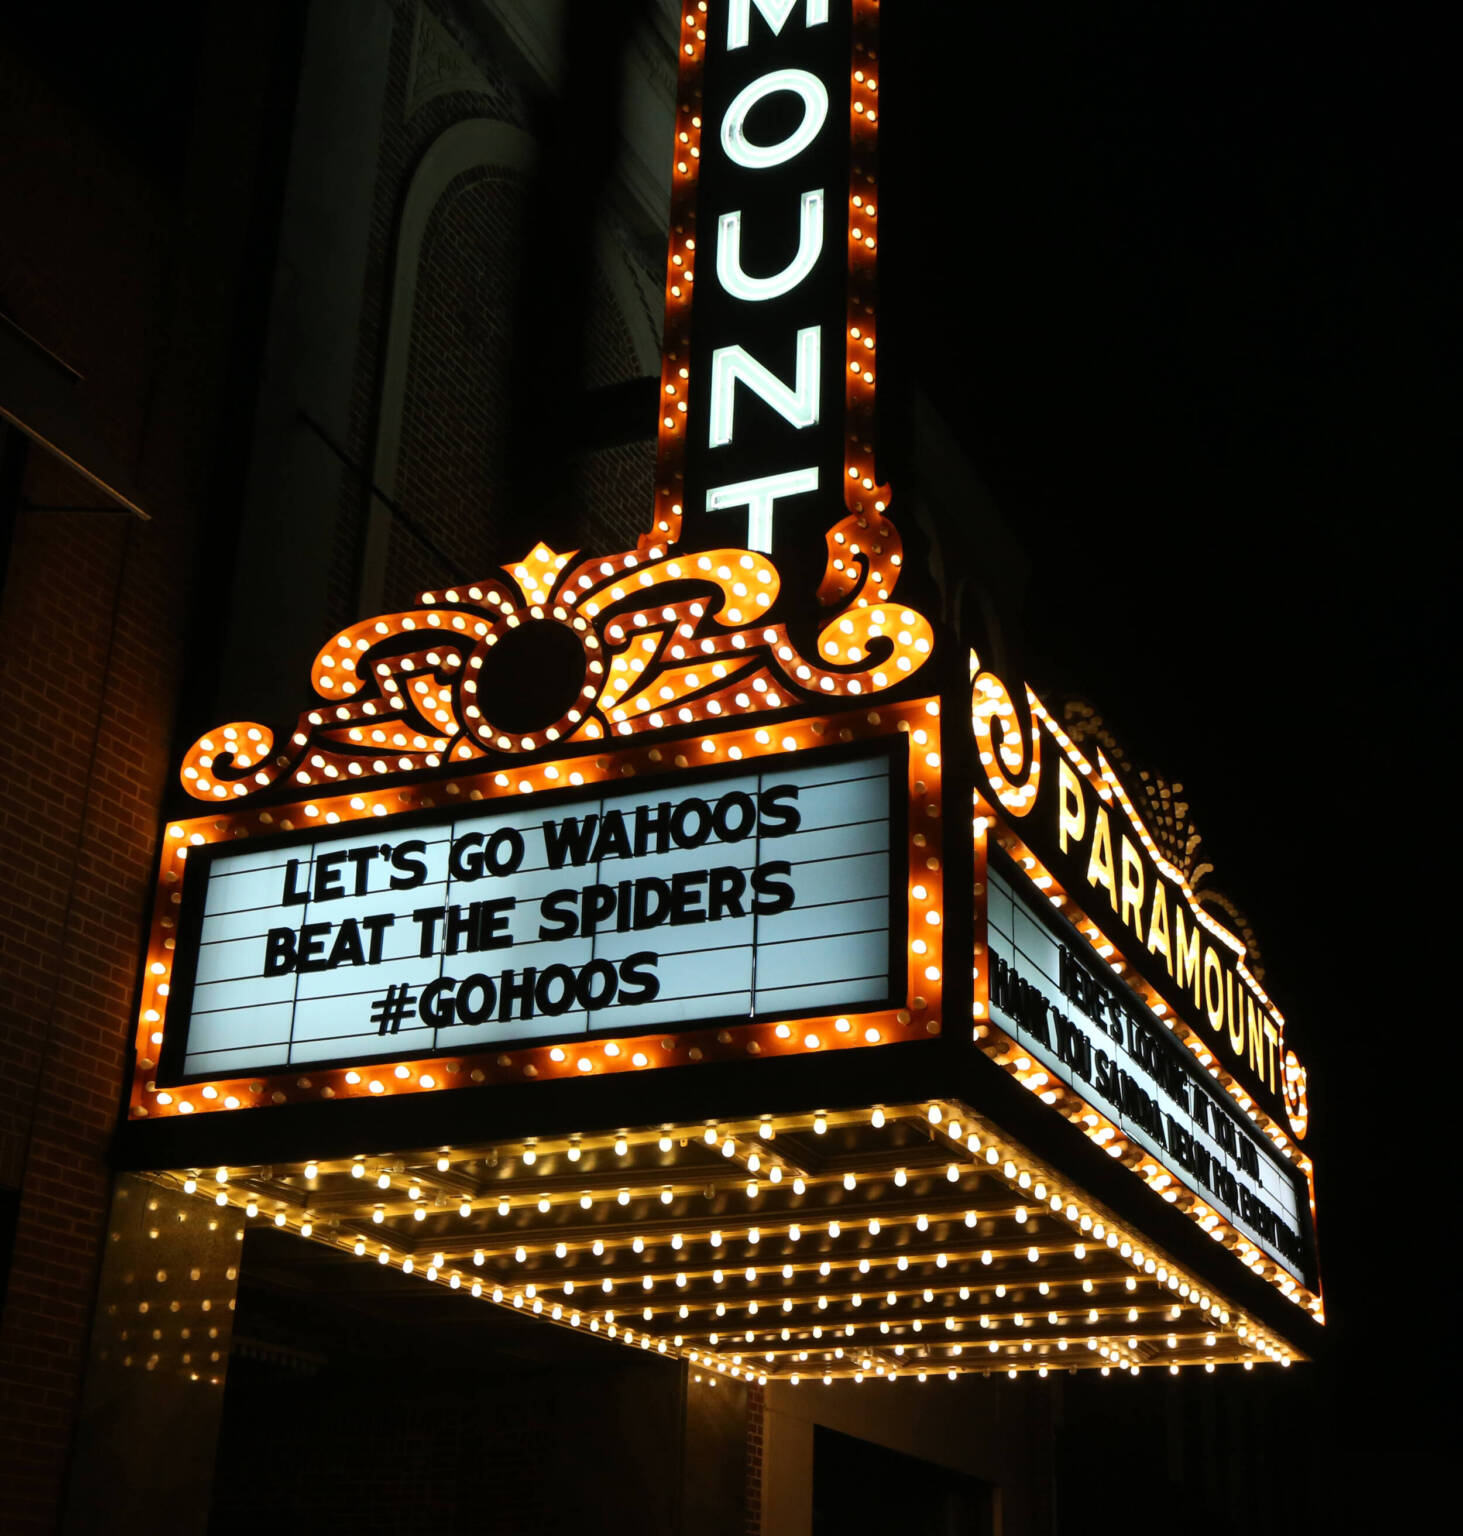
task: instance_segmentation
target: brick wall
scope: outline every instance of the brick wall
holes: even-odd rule
[[[494,556],[511,538],[492,494],[501,477],[510,405],[510,382],[504,366],[512,345],[512,295],[524,224],[525,188],[521,177],[493,167],[479,167],[459,175],[444,191],[430,217],[421,252],[401,425],[400,467],[394,493],[449,564],[399,521],[392,527],[386,607],[409,604],[421,589],[489,575],[495,563],[526,552],[533,540],[526,529],[519,548]]]
[[[265,1393],[259,1394],[267,1414],[244,1426],[227,1417],[216,1475],[211,1536],[256,1532],[263,1506],[288,1513],[288,1530],[350,1531],[365,1536],[397,1536],[408,1530],[451,1536],[467,1532],[508,1536],[531,1532],[547,1536],[562,1529],[551,1443],[555,1419],[553,1394],[532,1378],[508,1388],[500,1378],[401,1393],[396,1379],[389,1399],[368,1378],[354,1381],[348,1398],[336,1382],[307,1379],[287,1383],[295,1411],[281,1415]],[[230,1368],[237,1379],[250,1369],[236,1364]]]
[[[429,218],[420,254],[402,413],[396,485],[380,487],[403,507],[420,536],[401,519],[392,524],[385,607],[407,604],[422,590],[482,576],[529,549],[537,532],[508,522],[498,509],[512,381],[506,370],[512,346],[517,269],[523,247],[526,186],[522,173],[485,165],[462,173],[445,188]],[[413,108],[413,58],[424,22],[413,5],[400,6],[393,39],[368,255],[347,453],[359,472],[344,476],[330,575],[331,623],[357,619],[357,586],[366,511],[364,479],[375,459],[380,365],[389,324],[400,211],[415,168],[429,145],[452,124],[476,116],[523,126],[527,113],[512,83],[480,49],[470,61],[482,78],[479,89],[450,91]],[[583,548],[607,553],[629,548],[649,524],[655,448],[649,441],[577,456],[578,520]],[[642,374],[627,319],[603,274],[595,275],[581,385],[597,388]]]
[[[747,1387],[746,1452],[746,1536],[762,1536],[762,1484],[764,1437],[765,1389],[753,1382]]]
[[[361,309],[347,451],[358,473],[343,475],[332,559],[328,576],[331,625],[343,625],[362,616],[356,612],[361,551],[365,532],[368,479],[374,459],[380,366],[390,319],[391,288],[401,210],[413,172],[428,147],[451,125],[472,118],[491,118],[522,126],[527,113],[510,79],[484,54],[470,60],[481,79],[477,89],[452,89],[412,107],[413,64],[422,28],[433,24],[420,16],[413,0],[397,4],[383,113],[381,142],[376,148],[376,177]],[[415,574],[424,570],[419,560],[412,566]],[[413,514],[416,506],[400,498]]]
[[[0,1527],[8,1533],[51,1530],[74,1411],[109,1183],[103,1156],[116,1114],[129,1028],[143,899],[151,872],[179,649],[171,531],[111,512],[97,490],[36,449],[29,450],[0,612],[0,872],[0,1180],[19,1205],[0,1336],[0,1436],[7,1470],[0,1480]],[[121,463],[138,463],[164,256],[164,199],[156,186],[28,61],[0,55],[0,91],[8,111],[0,132],[17,149],[3,178],[6,230],[0,269],[0,310],[84,374],[98,432]],[[96,513],[25,510],[59,506],[101,507]]]
[[[0,865],[6,872],[0,922],[0,1180],[21,1192],[15,1247],[0,1338],[0,1431],[9,1464],[0,1524],[8,1532],[49,1529],[74,1411],[109,1185],[105,1155],[118,1107],[134,1002],[141,915],[154,870],[156,840],[183,637],[183,580],[170,559],[168,534],[113,515],[32,512],[20,517],[0,619],[0,695],[6,702],[6,730],[0,733]],[[37,498],[80,489],[42,464],[25,485]]]
[[[146,524],[114,508],[96,488],[37,446],[27,450],[0,608],[0,1180],[18,1214],[0,1331],[0,1528],[8,1536],[53,1531],[75,1415],[111,1182],[106,1158],[128,1059],[144,913],[155,872],[156,840],[172,763],[174,714],[190,640],[199,525],[229,513],[208,499],[233,341],[239,278],[278,11],[264,4],[219,37],[203,23],[184,40],[170,35],[171,15],[132,21],[120,62],[96,37],[66,36],[66,45],[11,52],[0,38],[0,220],[0,311],[79,373],[77,417],[133,480],[155,517]],[[90,71],[125,68],[134,92],[171,90],[192,99],[196,73],[222,85],[195,114],[195,131],[218,130],[210,163],[194,182],[188,139],[173,121],[148,153],[106,116],[117,104],[78,87]]]

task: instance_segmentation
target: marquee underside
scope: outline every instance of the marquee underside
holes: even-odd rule
[[[1095,1369],[1110,1373],[1283,1364],[1302,1357],[1294,1346],[1181,1267],[960,1102],[943,1100],[740,1120],[614,1129],[596,1133],[287,1165],[173,1170],[150,1178],[324,1246],[344,1265],[387,1265],[432,1291],[518,1311],[629,1347],[688,1359],[693,1368],[745,1379],[813,1382]]]

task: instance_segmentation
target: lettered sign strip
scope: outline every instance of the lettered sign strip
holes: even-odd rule
[[[691,784],[627,791],[617,786],[537,804],[484,802],[398,829],[288,840],[206,859],[183,1071],[190,1078],[401,1054],[420,1056],[607,1030],[662,1029],[695,1021],[793,1016],[888,1002],[893,977],[889,885],[891,815],[888,754],[877,750],[805,763],[774,758],[750,771],[723,769]]]
[[[988,951],[990,959],[990,1016],[1037,1061],[1120,1128],[1127,1137],[1181,1176],[1210,1206],[1299,1278],[1304,1272],[1309,1215],[1303,1181],[1296,1167],[1257,1131],[1232,1098],[1152,1016],[1147,1007],[1093,957],[1089,947],[1050,908],[1022,893],[1022,882],[992,861],[987,878]]]
[[[922,851],[939,839],[938,709],[932,700],[882,710],[719,734],[665,749],[649,748],[240,813],[170,825],[139,1029],[134,1114],[172,1113],[517,1078],[878,1043],[939,1030],[940,889]]]

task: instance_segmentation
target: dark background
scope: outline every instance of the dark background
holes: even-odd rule
[[[1030,681],[1090,697],[1133,758],[1182,783],[1218,886],[1251,917],[1289,1040],[1308,1067],[1329,1357],[1310,1372],[1316,1470],[1337,1519],[1358,1520],[1370,1500],[1395,1498],[1429,1412],[1422,1383],[1444,1364],[1417,1309],[1431,1240],[1409,1233],[1433,1175],[1428,1138],[1441,1104],[1427,1040],[1445,985],[1448,916],[1436,906],[1444,817],[1419,816],[1429,792],[1421,765],[1449,733],[1443,604],[1456,590],[1442,530],[1460,489],[1456,466],[1456,218],[1428,165],[1445,137],[1419,34],[1407,39],[1370,8],[1050,4],[885,6],[885,177],[885,333],[938,389],[941,410],[1033,563],[1020,634]]]

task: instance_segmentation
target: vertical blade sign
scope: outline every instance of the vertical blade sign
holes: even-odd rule
[[[877,97],[874,0],[690,0],[682,15],[680,91],[669,248],[656,532],[691,548],[744,547],[774,556],[791,617],[815,590],[825,604],[848,599],[857,583],[854,562],[836,564],[835,525],[857,513],[866,548],[880,536],[889,492],[873,481],[872,436],[874,365],[873,287],[876,234],[874,167]]]

